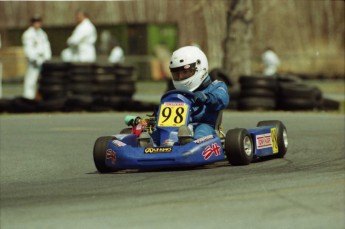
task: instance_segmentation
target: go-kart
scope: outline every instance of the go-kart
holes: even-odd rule
[[[209,135],[192,141],[184,145],[179,144],[178,133],[178,128],[183,125],[189,125],[191,115],[194,115],[202,110],[202,105],[197,103],[193,93],[183,90],[172,90],[163,95],[158,109],[157,114],[143,118],[138,117],[127,120],[127,124],[133,126],[130,128],[125,128],[118,134],[111,136],[103,136],[98,138],[95,142],[93,152],[94,163],[97,169],[100,173],[106,173],[129,169],[135,169],[144,170],[189,167],[195,167],[209,164],[221,161],[228,160],[231,165],[248,165],[255,159],[263,157],[270,156],[281,158],[286,154],[288,145],[287,130],[283,123],[277,120],[264,121],[260,121],[255,128],[247,129],[241,128],[229,129],[225,135],[221,127],[222,119],[222,111],[218,116],[215,127],[215,134]],[[154,131],[158,131],[160,143],[151,147],[140,147],[138,139],[141,133],[146,131],[151,134]]]

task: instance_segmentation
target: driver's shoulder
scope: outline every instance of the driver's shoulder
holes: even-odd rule
[[[208,89],[213,90],[216,88],[227,88],[226,84],[222,81],[216,80],[215,80],[209,85]]]

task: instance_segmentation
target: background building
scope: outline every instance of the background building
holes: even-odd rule
[[[126,54],[126,60],[135,64],[141,69],[141,79],[151,78],[153,64],[156,60],[154,54],[155,46],[164,42],[171,51],[177,47],[193,43],[198,44],[208,55],[211,68],[223,66],[223,43],[227,33],[227,15],[230,10],[231,0],[135,0],[133,1],[93,1],[89,2],[77,1],[64,2],[56,1],[0,1],[0,29],[2,45],[0,52],[0,58],[4,65],[4,79],[11,77],[15,74],[20,75],[25,66],[20,50],[22,33],[28,26],[30,17],[35,14],[40,14],[44,19],[44,28],[47,32],[52,46],[54,56],[58,57],[74,27],[74,12],[78,9],[82,9],[88,12],[98,31],[97,47],[99,60],[103,61],[110,48],[108,44],[109,34],[118,39]],[[251,46],[252,58],[252,72],[261,72],[260,56],[265,47],[273,46],[281,58],[282,65],[280,71],[309,74],[344,75],[344,38],[345,34],[344,13],[344,1],[317,0],[290,0],[286,1],[276,0],[252,0],[252,41]]]

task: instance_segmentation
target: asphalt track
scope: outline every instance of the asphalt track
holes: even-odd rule
[[[223,125],[225,130],[236,127],[253,128],[259,120],[280,119],[287,125],[289,139],[289,148],[285,159],[266,160],[239,167],[232,166],[224,162],[192,170],[142,172],[130,171],[111,174],[98,174],[93,164],[92,150],[95,139],[100,136],[114,134],[124,127],[123,120],[125,113],[87,113],[53,114],[0,115],[1,140],[1,208],[0,229],[18,228],[22,229],[69,228],[134,228],[146,229],[165,228],[220,228],[267,229],[272,228],[315,229],[320,228],[341,229],[345,228],[345,129],[345,114],[316,112],[304,113],[276,112],[259,113],[249,112],[232,112],[228,111],[224,113]]]

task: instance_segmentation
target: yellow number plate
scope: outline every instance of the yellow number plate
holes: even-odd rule
[[[158,122],[158,126],[163,127],[179,127],[183,125],[186,125],[187,121],[188,107],[189,107],[186,103],[178,102],[165,102],[165,103],[161,105],[160,110]]]

